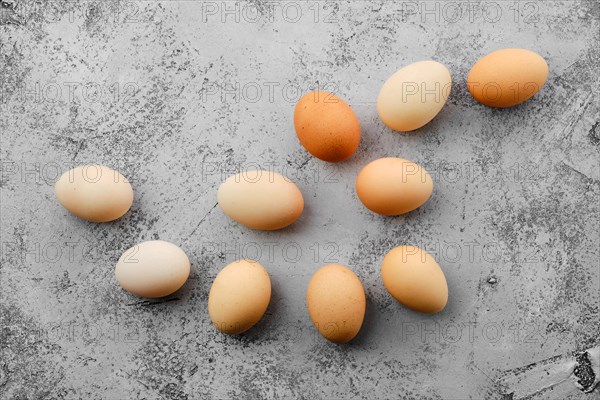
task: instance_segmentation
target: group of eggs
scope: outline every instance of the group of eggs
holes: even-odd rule
[[[274,172],[260,170],[232,175],[221,184],[217,192],[218,203],[225,214],[248,228],[262,230],[276,230],[286,227],[299,218],[304,208],[304,199],[298,187],[287,178]],[[440,112],[450,93],[451,77],[445,66],[433,61],[421,61],[400,69],[384,83],[377,101],[378,114],[384,123],[394,131],[411,131],[424,126]],[[366,301],[363,286],[354,272],[339,263],[321,267],[315,272],[307,288],[306,301],[309,315],[319,333],[332,342],[345,343],[353,339],[360,330],[365,315]],[[260,320],[269,305],[272,285],[267,270],[254,260],[238,260],[224,267],[213,280],[208,299],[208,309],[211,320],[217,329],[227,334],[239,334],[248,330]],[[300,142],[310,154],[324,161],[339,162],[352,156],[360,143],[360,126],[351,108],[340,98],[330,93],[317,91],[303,95],[294,110],[294,126]],[[495,107],[510,107],[531,98],[545,83],[549,70],[544,59],[531,51],[519,49],[505,49],[490,53],[473,66],[467,79],[468,89],[475,99],[484,104]],[[433,181],[428,172],[416,163],[400,158],[381,158],[367,164],[356,177],[356,191],[359,199],[370,211],[389,216],[404,214],[424,204],[433,192]],[[56,183],[55,192],[60,203],[76,216],[95,222],[105,222],[117,219],[128,211],[133,201],[133,188],[123,175],[105,166],[86,165],[65,172]],[[400,303],[418,312],[433,313],[443,310],[448,300],[448,286],[442,269],[429,253],[414,246],[399,246],[389,251],[382,260],[381,273],[385,288]],[[188,257],[177,245],[160,240],[143,242],[129,249],[120,257],[115,270],[116,278],[123,289],[142,297],[157,298],[169,295],[181,288],[189,276],[190,264]]]

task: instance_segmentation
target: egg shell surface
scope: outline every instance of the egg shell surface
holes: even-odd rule
[[[343,100],[334,94],[322,91],[316,91],[305,94],[297,103],[294,113],[294,127],[299,140],[303,147],[312,155],[322,160],[330,162],[339,162],[347,159],[355,153],[360,143],[360,126],[358,120],[349,105]]]
[[[306,297],[307,306],[310,318],[320,334],[328,340],[335,343],[346,343],[352,340],[359,332],[363,322],[366,308],[366,299],[363,287],[355,273],[345,266],[338,264],[332,264],[322,267],[316,271],[308,285]]]
[[[446,67],[441,63],[429,60],[413,63],[397,71],[383,84],[377,99],[377,110],[381,120],[388,127],[394,130],[403,132],[416,130],[430,122],[443,108],[450,94],[452,81],[450,73]]]
[[[423,167],[409,160],[398,158],[389,157],[375,160],[366,165],[359,173],[356,180],[356,191],[360,201],[371,211],[384,215],[391,216],[400,215],[411,211],[421,206],[431,197],[433,190],[433,181],[430,175]]]
[[[283,228],[291,224],[299,218],[304,208],[304,198],[296,185],[285,177],[272,171],[259,170],[242,172],[227,178],[220,186],[217,194],[218,204],[225,214],[239,223],[251,229],[266,230],[275,230]]]
[[[125,251],[118,261],[115,270],[116,279],[124,290],[141,297],[152,298],[158,298],[170,295],[182,287],[187,280],[190,272],[190,263],[189,259],[183,250],[174,244],[160,240],[153,240],[140,243]]]
[[[261,319],[268,307],[271,296],[271,284],[268,272],[261,264],[252,260],[238,260],[224,267],[217,275],[210,289],[208,303],[208,310],[213,325],[220,331],[227,334],[240,334],[250,329]]]
[[[131,207],[134,195],[131,185],[123,175],[109,167],[98,165],[84,165],[72,169],[66,172],[57,180],[54,190],[57,198],[63,207],[76,216],[94,222],[107,222],[115,220],[124,215]]]
[[[397,301],[409,308],[424,313],[435,313],[444,309],[448,300],[448,287],[444,273],[433,257],[425,251],[415,246],[398,246],[387,253],[382,262],[381,267],[382,280],[386,289]]]
[[[523,103],[535,95],[544,85],[548,77],[548,65],[542,57],[534,52],[523,49],[512,48],[494,51],[477,61],[471,69],[467,78],[467,87],[472,96],[481,103],[488,106],[501,108],[510,107]]]

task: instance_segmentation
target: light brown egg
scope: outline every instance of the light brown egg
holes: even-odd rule
[[[213,324],[219,331],[229,334],[240,334],[250,329],[261,319],[269,304],[271,295],[271,285],[269,275],[265,268],[256,261],[248,260],[239,260],[228,265],[218,273],[211,287],[208,300],[208,311]]]
[[[433,61],[421,61],[409,65],[397,71],[383,85],[378,96],[377,103],[378,113],[383,123],[390,128],[397,131],[413,131],[429,123],[441,110],[450,94],[451,88],[451,76],[448,70],[443,64]]]
[[[360,128],[359,123],[352,109],[339,97],[330,93],[321,91],[316,91],[304,95],[297,104],[294,113],[294,124],[297,135],[301,143],[308,152],[319,159],[330,162],[337,162],[345,160],[352,156],[358,148],[360,140]]]
[[[77,167],[66,172],[59,178],[55,185],[55,194],[60,203],[73,214],[81,218],[94,222],[108,222],[119,218],[127,212],[132,205],[134,193],[131,186],[125,177],[118,172],[105,166],[95,165],[86,165]]]
[[[381,265],[381,270],[384,286],[397,301],[409,308],[424,313],[435,313],[441,311],[446,306],[448,298],[448,288],[445,276],[441,268],[432,256],[424,250],[414,246],[400,246],[393,249],[386,254]]]
[[[190,261],[182,249],[171,243],[159,240],[153,240],[140,243],[127,250],[120,258],[115,269],[116,278],[123,289],[141,297],[154,298],[164,297],[173,293],[182,287],[188,278],[190,271]]]
[[[371,211],[384,215],[392,216],[407,213],[419,207],[429,199],[433,191],[433,182],[431,177],[425,169],[416,163],[400,158],[380,158],[366,165],[359,173],[356,180],[356,191],[361,202]]]
[[[285,177],[272,171],[247,171],[230,177],[220,185],[217,195],[219,205],[225,214],[239,223],[251,229],[268,230],[275,230],[283,228],[291,224],[300,217],[304,207],[304,201],[301,193],[297,186]]]
[[[331,342],[338,343],[347,343],[357,335],[362,325],[366,307],[366,300],[363,287],[358,277],[348,268],[339,264],[333,264],[322,267],[316,271],[309,284],[306,297],[308,311],[311,319],[320,334]]]
[[[476,100],[485,105],[493,107],[511,107],[524,102],[534,96],[546,82],[548,75],[548,66],[545,60],[538,54],[529,50],[512,48],[495,51],[485,56],[475,63],[467,78],[468,90]]]

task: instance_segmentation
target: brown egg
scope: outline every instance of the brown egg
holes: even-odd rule
[[[360,140],[360,128],[359,123],[352,109],[340,98],[330,93],[321,91],[316,91],[304,95],[297,104],[294,113],[294,124],[297,135],[301,143],[310,154],[322,160],[330,162],[337,162],[345,160],[352,156],[358,148]]]
[[[407,213],[419,207],[429,199],[433,190],[433,182],[431,177],[425,169],[416,163],[400,158],[380,158],[366,165],[359,173],[356,180],[356,191],[361,202],[372,211],[384,215],[392,216]]]
[[[384,285],[390,294],[400,303],[413,310],[425,313],[435,313],[441,311],[446,306],[448,298],[448,288],[445,276],[441,268],[432,256],[424,250],[414,246],[399,246],[388,252],[384,258],[381,267],[382,278]]]
[[[208,312],[215,327],[220,331],[227,334],[240,334],[248,330],[260,320],[268,307],[271,295],[271,285],[268,272],[261,264],[252,260],[238,260],[224,267],[217,275],[210,289],[208,301]]]
[[[485,105],[493,107],[511,107],[524,102],[534,96],[546,82],[548,75],[548,66],[545,60],[535,52],[523,49],[505,49],[495,51],[485,56],[475,63],[470,72],[467,79],[468,90],[476,100]]]
[[[347,343],[357,335],[362,325],[366,307],[366,300],[363,287],[357,276],[348,268],[339,264],[332,264],[320,268],[313,276],[308,286],[306,298],[309,315],[319,333],[327,339],[335,343]]]

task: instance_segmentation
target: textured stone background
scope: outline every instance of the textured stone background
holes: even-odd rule
[[[600,344],[600,253],[599,2],[591,1],[418,2],[224,1],[40,2],[9,0],[0,8],[1,130],[1,317],[0,398],[172,399],[295,398],[517,399],[521,389],[538,398],[598,399],[598,392],[583,394],[570,379],[551,390],[519,381],[528,364],[555,361]],[[247,230],[226,218],[216,205],[216,187],[229,174],[259,166],[283,173],[295,180],[305,196],[306,212],[291,228],[272,233]],[[455,83],[448,104],[431,124],[413,134],[392,133],[378,120],[374,102],[384,80],[401,66],[430,58],[448,65]],[[347,162],[334,166],[309,157],[294,138],[292,107],[301,94],[315,87],[336,92],[354,108],[364,133],[358,153]],[[305,309],[305,288],[314,270],[331,261],[348,265],[360,276],[368,297],[366,321],[357,339],[348,346],[331,345],[315,334]],[[242,337],[226,337],[211,327],[206,308],[210,283],[221,267],[240,257],[256,258],[272,273],[273,297],[267,314],[257,327]],[[508,110],[489,109],[473,101],[463,83],[472,64],[484,54],[503,47],[525,47],[541,54],[551,67],[548,83],[532,101]],[[381,156],[402,156],[426,166],[436,181],[433,198],[416,212],[397,218],[382,218],[363,208],[354,192],[354,179],[361,166]],[[52,187],[57,176],[72,166],[99,162],[119,170],[132,180],[136,196],[131,212],[115,223],[91,224],[71,216],[56,202]],[[408,242],[432,251],[445,271],[451,292],[447,309],[429,317],[406,310],[390,298],[380,281],[379,264],[387,249]],[[123,251],[138,242],[158,238],[181,245],[192,261],[192,274],[184,288],[165,301],[143,301],[121,290],[114,277],[114,264]]]

